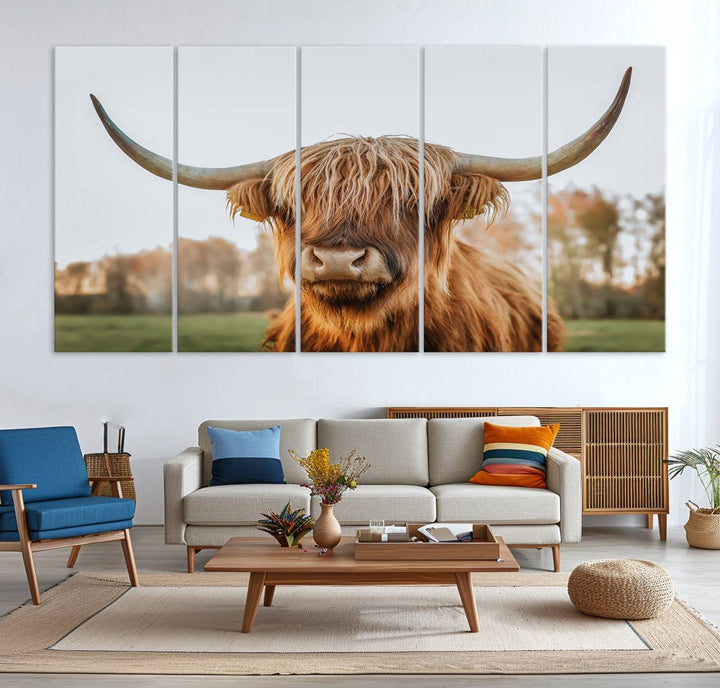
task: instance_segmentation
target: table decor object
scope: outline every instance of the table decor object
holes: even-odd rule
[[[268,508],[268,514],[262,513],[265,518],[258,520],[258,529],[271,535],[277,540],[282,547],[291,547],[300,546],[300,540],[313,529],[315,523],[313,518],[305,513],[305,509],[292,510],[290,502],[288,502],[279,514]]]
[[[348,454],[340,457],[337,463],[330,463],[330,453],[328,448],[313,449],[308,457],[300,457],[294,450],[289,450],[290,455],[307,473],[309,481],[302,485],[311,490],[311,495],[319,497],[321,504],[321,514],[315,523],[313,531],[313,539],[318,546],[330,550],[339,543],[342,536],[340,525],[333,512],[334,505],[341,501],[343,493],[349,489],[356,490],[358,478],[363,475],[370,466],[365,457],[359,455],[355,449]]]

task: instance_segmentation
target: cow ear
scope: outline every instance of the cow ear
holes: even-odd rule
[[[489,223],[497,216],[505,213],[509,204],[509,199],[506,188],[498,181],[483,174],[470,173],[453,174],[451,178],[451,191],[447,211],[447,218],[457,220],[468,220],[485,213]]]
[[[231,216],[234,220],[237,215],[262,223],[277,212],[270,200],[270,182],[266,179],[252,180],[242,181],[227,190],[227,201]]]

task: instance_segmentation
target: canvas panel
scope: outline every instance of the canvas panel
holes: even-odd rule
[[[584,132],[608,108],[628,67],[633,67],[629,91],[617,123],[597,149],[581,163],[548,178],[548,266],[549,296],[564,320],[567,333],[564,351],[665,351],[665,48],[640,46],[565,46],[548,48],[548,146],[551,151]]]
[[[365,47],[316,47],[303,49],[301,82],[302,174],[301,184],[303,191],[301,258],[302,275],[301,306],[303,351],[418,351],[418,216],[419,170],[418,147],[420,103],[419,98],[419,49],[411,47]]]
[[[432,153],[439,145],[460,153],[507,158],[541,156],[543,143],[542,48],[533,46],[445,46],[426,48],[425,79],[425,144],[426,194],[424,351],[542,351],[542,328],[541,271],[542,265],[541,180],[509,182],[498,188],[495,174],[455,173],[441,195],[430,195]]]
[[[228,189],[211,190],[182,185],[178,187],[178,217],[179,301],[178,346],[180,351],[253,351],[277,347],[276,341],[264,345],[268,326],[287,305],[286,319],[292,329],[281,348],[294,351],[294,289],[292,264],[294,260],[294,218],[287,222],[275,215],[265,216],[260,205],[271,205],[268,187],[260,178],[244,183],[245,192],[238,197],[242,210],[227,205]],[[270,159],[287,152],[293,157],[296,145],[296,49],[291,47],[182,47],[178,49],[178,158],[181,163],[202,167],[231,167]],[[274,259],[273,222],[282,247],[284,271],[278,269]],[[258,195],[268,202],[251,206],[248,199]],[[290,191],[289,205],[294,205],[294,188]]]
[[[172,342],[171,306],[173,219],[173,185],[139,168],[111,141],[91,102],[90,93],[95,94],[112,120],[132,138],[172,159],[173,139],[173,49],[168,47],[56,47],[55,52],[55,351],[171,351]]]

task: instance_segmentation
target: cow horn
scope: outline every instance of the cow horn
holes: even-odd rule
[[[610,132],[617,120],[623,107],[631,79],[632,67],[629,67],[626,71],[614,100],[603,116],[583,134],[547,155],[547,174],[551,175],[562,171],[582,161],[598,147]],[[504,158],[458,153],[458,161],[454,170],[459,173],[468,172],[481,173],[498,180],[507,182],[535,180],[542,178],[542,156],[523,158]]]
[[[274,161],[269,160],[232,167],[216,168],[195,167],[181,164],[177,166],[177,179],[180,184],[205,189],[224,190],[245,179],[263,179],[271,169]],[[90,93],[90,98],[103,125],[112,139],[125,154],[146,170],[165,179],[172,180],[173,166],[172,161],[143,147],[129,137],[110,119],[102,105],[94,95]]]

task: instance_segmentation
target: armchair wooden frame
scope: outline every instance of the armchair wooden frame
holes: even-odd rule
[[[80,545],[120,540],[131,585],[137,588],[139,585],[129,529],[119,530],[74,537],[35,541],[31,540],[28,527],[22,490],[37,488],[37,484],[18,484],[16,485],[0,485],[0,491],[11,491],[20,541],[0,541],[0,551],[21,552],[33,604],[40,605],[40,597],[33,557],[33,552],[69,547],[73,547],[72,562],[76,560]],[[128,480],[127,475],[109,478],[99,478],[93,480],[111,482],[113,494],[118,497],[122,495],[118,482]]]

